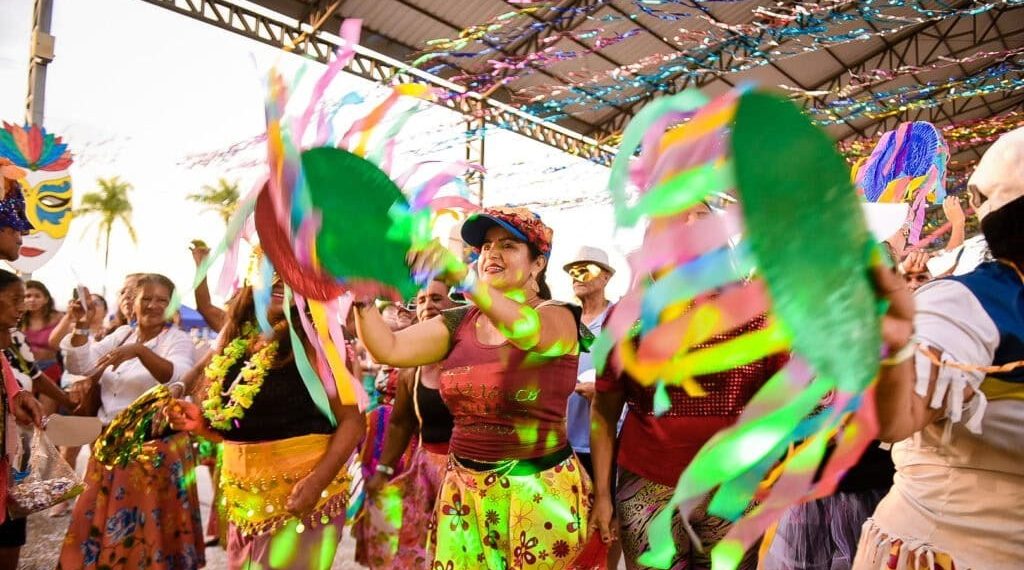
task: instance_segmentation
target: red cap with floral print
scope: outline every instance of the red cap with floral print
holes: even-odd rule
[[[499,226],[505,229],[518,239],[533,245],[546,257],[550,256],[553,233],[552,229],[543,223],[539,215],[523,207],[502,206],[498,207],[486,208],[479,212],[470,216],[462,227],[461,234],[465,243],[477,249],[481,247],[488,230],[495,226]]]

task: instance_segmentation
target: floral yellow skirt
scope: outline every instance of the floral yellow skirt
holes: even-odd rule
[[[499,471],[479,472],[463,467],[452,457],[449,462],[435,508],[430,537],[436,570],[484,569],[517,569],[531,567],[565,569],[585,543],[588,535],[588,519],[592,503],[591,482],[574,455],[553,467],[534,475],[508,476]]]

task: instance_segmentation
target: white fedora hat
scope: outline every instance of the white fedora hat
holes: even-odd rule
[[[605,251],[599,248],[591,246],[581,246],[571,261],[562,267],[567,273],[570,267],[579,264],[592,263],[600,267],[614,276],[615,269],[610,266],[608,254]]]

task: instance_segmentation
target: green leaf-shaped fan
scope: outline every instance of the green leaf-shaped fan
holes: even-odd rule
[[[373,281],[395,288],[403,298],[410,298],[417,290],[404,259],[411,246],[409,236],[389,237],[388,232],[393,223],[391,212],[393,207],[407,207],[407,201],[397,186],[386,173],[367,160],[344,150],[322,146],[302,152],[302,165],[313,206],[322,214],[322,223],[317,239],[317,257],[324,268],[332,275],[346,283],[365,281]]]

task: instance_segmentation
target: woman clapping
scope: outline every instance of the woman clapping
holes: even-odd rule
[[[109,567],[139,567],[163,569],[194,569],[204,566],[204,547],[194,473],[195,463],[188,434],[172,435],[146,442],[146,457],[123,467],[108,468],[91,457],[86,476],[87,488],[76,504],[65,540],[58,567],[66,570]],[[174,289],[173,283],[162,275],[148,274],[138,279],[133,290],[135,326],[123,325],[101,341],[93,340],[84,309],[76,302],[68,308],[76,314],[78,327],[61,342],[69,372],[99,377],[101,403],[98,416],[106,425],[149,389],[161,383],[182,390],[181,378],[194,365],[194,349],[188,334],[169,326],[166,314]]]

